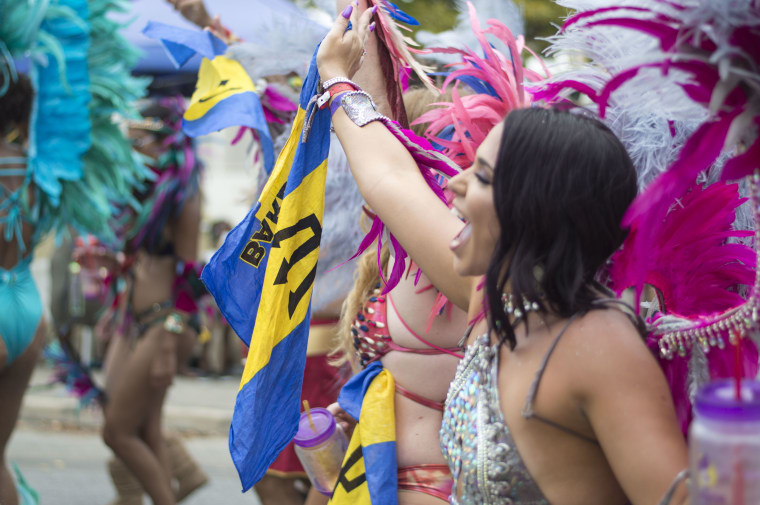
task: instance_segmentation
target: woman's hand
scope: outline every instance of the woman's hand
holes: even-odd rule
[[[321,79],[325,81],[337,77],[343,77],[350,78],[357,72],[361,65],[365,46],[370,33],[374,28],[374,24],[370,28],[370,21],[377,8],[367,9],[360,16],[358,12],[358,2],[353,2],[339,15],[330,31],[322,42],[317,55],[317,64]],[[349,20],[352,25],[352,29],[347,31]]]
[[[344,432],[349,440],[350,439],[354,428],[357,423],[348,413],[343,410],[337,402],[327,406],[327,410],[335,417],[338,424]]]

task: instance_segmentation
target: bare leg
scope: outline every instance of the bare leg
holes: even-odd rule
[[[128,357],[131,352],[130,345],[128,338],[120,335],[113,335],[110,339],[106,353],[104,366],[105,370],[105,382],[106,390],[109,394],[114,388],[119,379],[123,376],[124,366],[128,362]]]
[[[160,383],[152,379],[151,374],[155,356],[161,351],[162,345],[178,336],[166,332],[160,325],[155,325],[147,331],[137,344],[124,366],[122,377],[114,386],[105,411],[104,441],[135,475],[153,501],[154,505],[174,505],[175,501],[169,474],[166,470],[165,450],[162,450],[163,441],[157,441],[160,437],[160,424],[157,430],[155,424],[160,421],[160,408],[170,381],[165,380]]]
[[[44,340],[44,322],[38,326],[33,342],[12,364],[0,370],[0,411],[0,505],[18,505],[18,499],[15,487],[15,482],[10,473],[5,460],[5,451],[19,414],[22,399],[34,368],[38,360]]]
[[[148,411],[145,423],[140,430],[140,437],[150,448],[161,464],[165,473],[171,481],[171,467],[167,449],[162,430],[162,410],[163,404],[166,394],[166,389],[164,389],[164,394],[156,395],[152,400],[148,407]]]

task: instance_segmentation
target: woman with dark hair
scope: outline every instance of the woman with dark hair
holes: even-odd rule
[[[367,201],[434,285],[475,320],[465,336],[467,351],[447,396],[440,443],[455,480],[450,503],[593,504],[657,504],[687,463],[687,452],[662,371],[645,345],[637,323],[598,281],[607,261],[627,234],[620,227],[622,216],[636,194],[636,173],[619,139],[596,120],[560,111],[535,108],[516,110],[490,132],[478,149],[474,165],[448,182],[454,196],[452,212],[430,191],[408,151],[381,122],[366,94],[336,94],[332,98],[333,123],[359,187]],[[345,11],[321,45],[317,60],[322,81],[349,79],[359,68],[372,14]],[[685,498],[685,488],[680,486],[671,504]],[[350,19],[354,29],[346,31]]]
[[[5,451],[18,417],[22,398],[40,353],[44,338],[44,324],[42,320],[42,304],[38,290],[30,270],[35,233],[31,211],[33,207],[33,192],[27,171],[25,146],[27,141],[30,115],[34,94],[30,81],[25,75],[18,75],[16,80],[8,82],[7,92],[0,97],[0,236],[0,357],[0,465],[0,503],[11,505],[19,503],[15,485],[5,461]],[[15,212],[21,216],[21,230],[14,229]],[[5,79],[0,79],[1,88]]]
[[[197,298],[203,292],[197,263],[200,214],[199,165],[191,141],[181,130],[181,120],[184,109],[183,97],[169,97],[153,102],[142,110],[143,120],[130,122],[130,133],[135,149],[146,156],[156,179],[135,197],[141,202],[141,212],[129,218],[125,252],[128,258],[126,289],[120,300],[118,319],[124,335],[113,335],[106,364],[108,401],[105,408],[104,441],[131,472],[156,505],[173,504],[206,481],[206,477],[185,453],[191,483],[174,490],[172,483],[172,467],[161,426],[161,414],[166,393],[180,364],[189,359],[199,328]],[[139,487],[129,503],[142,502],[142,492]]]

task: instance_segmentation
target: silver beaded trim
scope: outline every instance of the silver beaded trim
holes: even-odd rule
[[[322,83],[322,90],[327,91],[331,87],[336,84],[341,83],[346,83],[354,86],[358,90],[362,89],[358,85],[346,77],[336,77],[326,81]]]

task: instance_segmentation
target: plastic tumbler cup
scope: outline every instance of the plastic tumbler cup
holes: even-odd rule
[[[695,403],[695,418],[691,425],[689,433],[689,451],[691,482],[691,505],[751,505],[760,504],[760,381],[743,380],[741,384],[741,400],[737,399],[734,380],[713,381],[698,392]]]
[[[305,412],[301,414],[297,433],[294,438],[295,451],[307,474],[313,486],[322,494],[330,496],[337,481],[348,444],[346,437],[333,416],[329,411],[323,408],[312,408],[310,412],[315,431],[312,427]]]

